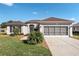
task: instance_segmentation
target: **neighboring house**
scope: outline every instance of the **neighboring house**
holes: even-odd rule
[[[20,33],[23,33],[25,35],[29,33],[35,29],[37,29],[41,32],[42,32],[44,36],[65,36],[63,35],[68,36],[73,36],[72,31],[72,26],[69,26],[74,22],[70,20],[68,20],[57,18],[51,17],[46,19],[40,20],[34,20],[28,21],[24,23],[19,21],[9,22],[7,24],[7,34],[9,34],[9,35],[13,33],[13,28],[16,26],[18,26],[20,30]],[[39,25],[39,26],[38,27],[38,25]]]
[[[77,23],[73,25],[73,32],[79,32],[79,23]]]
[[[77,23],[73,25],[73,34],[75,35],[79,35],[79,23]]]

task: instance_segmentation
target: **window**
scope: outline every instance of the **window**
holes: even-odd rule
[[[30,32],[34,31],[34,25],[30,25]]]

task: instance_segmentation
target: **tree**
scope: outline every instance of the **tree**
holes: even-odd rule
[[[1,28],[6,28],[6,22],[4,22],[1,24]]]
[[[10,21],[1,23],[1,28],[6,28],[8,26],[5,24],[13,22],[11,19]]]

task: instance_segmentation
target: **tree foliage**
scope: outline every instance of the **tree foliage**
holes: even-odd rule
[[[4,22],[1,24],[1,28],[6,28],[6,22]]]

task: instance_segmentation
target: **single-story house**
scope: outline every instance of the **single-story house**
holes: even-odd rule
[[[77,23],[73,25],[73,32],[79,32],[79,23]]]
[[[73,25],[71,25],[75,22],[71,20],[62,19],[53,17],[49,17],[51,18],[47,18],[42,20],[34,20],[28,21],[24,23],[20,21],[7,22],[6,24],[7,26],[7,34],[9,35],[13,33],[13,28],[17,27],[15,26],[19,27],[20,31],[20,33],[21,33],[25,35],[29,33],[35,29],[38,28],[39,31],[43,33],[44,36],[73,36]],[[39,28],[38,26],[39,24]]]
[[[79,35],[79,23],[77,23],[73,25],[73,34],[78,35]]]

